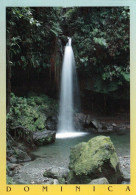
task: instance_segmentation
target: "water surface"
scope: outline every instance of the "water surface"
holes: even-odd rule
[[[45,179],[43,176],[45,169],[55,166],[60,167],[68,167],[69,162],[70,148],[81,142],[86,142],[90,139],[98,135],[94,134],[88,134],[83,136],[63,139],[56,139],[55,143],[40,147],[36,150],[31,153],[34,157],[32,161],[24,163],[20,170],[18,174],[14,176],[14,178],[17,184],[18,180],[22,180],[29,184],[30,183],[38,183],[40,184],[45,183]],[[130,152],[130,139],[129,132],[127,129],[126,134],[122,135],[112,134],[109,135],[115,147],[121,163],[122,168],[126,171],[126,174],[130,174],[130,166],[129,162]]]

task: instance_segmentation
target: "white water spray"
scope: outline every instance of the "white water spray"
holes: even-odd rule
[[[62,68],[61,79],[61,83],[60,102],[59,114],[58,127],[58,132],[56,136],[58,138],[65,138],[81,136],[85,134],[87,133],[76,132],[75,129],[73,119],[73,111],[79,108],[79,98],[78,87],[77,76],[76,72],[74,55],[73,50],[71,45],[72,41],[71,38],[68,38],[68,42],[66,45],[64,53]]]

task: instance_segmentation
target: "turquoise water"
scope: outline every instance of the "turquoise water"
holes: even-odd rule
[[[51,159],[51,162],[54,161],[54,165],[58,166],[63,166],[67,167],[68,165],[69,160],[70,148],[77,144],[81,142],[86,142],[90,139],[98,135],[94,134],[88,134],[80,137],[69,138],[63,139],[56,139],[56,142],[52,144],[46,146],[40,147],[35,151],[31,154],[35,155],[35,158],[41,157],[42,158],[49,159],[47,160]],[[116,149],[118,155],[121,156],[126,156],[130,155],[130,138],[129,131],[126,131],[125,135],[120,135],[114,134],[108,135],[111,139]]]
[[[81,142],[85,142],[97,135],[91,134],[87,134],[87,135],[80,137],[69,138],[63,139],[56,139],[56,142],[52,144],[41,147],[31,153],[32,157],[33,155],[33,160],[29,162],[21,163],[22,165],[19,171],[20,172],[15,175],[14,176],[14,180],[16,184],[20,183],[35,184],[44,184],[46,179],[42,176],[46,168],[57,166],[55,167],[68,167],[69,161],[70,148],[77,144]],[[130,174],[130,138],[129,131],[126,131],[126,134],[122,135],[113,134],[109,135],[116,149],[121,165],[123,172],[125,171],[125,173],[128,177]]]

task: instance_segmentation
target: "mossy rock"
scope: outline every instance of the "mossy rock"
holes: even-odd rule
[[[45,130],[41,132],[37,132],[33,133],[33,140],[36,145],[40,146],[48,144],[55,142],[56,134],[56,132],[54,131],[49,131]]]
[[[49,168],[46,170],[45,171],[43,174],[44,177],[53,178],[53,179],[57,179],[60,184],[65,184],[66,183],[66,179],[68,175],[69,169],[61,167],[53,167]]]
[[[89,183],[91,180],[103,177],[106,177],[110,183],[114,184],[119,183],[122,181],[122,174],[120,170],[120,167],[118,158],[113,144],[111,141],[110,137],[102,136],[98,136],[94,138],[93,138],[86,143],[84,142],[80,143],[73,148],[71,149],[70,158],[70,165],[69,163],[70,172],[68,178],[68,182],[71,183]]]

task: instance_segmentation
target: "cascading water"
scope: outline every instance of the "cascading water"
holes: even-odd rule
[[[74,131],[73,118],[73,72],[74,60],[74,56],[71,44],[71,38],[69,38],[68,42],[65,48],[64,55],[63,63],[62,67],[61,84],[60,104],[59,119],[58,128],[58,132],[70,132]]]
[[[58,131],[57,136],[58,138],[69,137],[75,136],[75,132],[77,137],[78,136],[78,134],[82,135],[80,134],[82,133],[76,133],[75,130],[73,119],[73,112],[78,106],[79,101],[77,100],[79,99],[78,88],[77,76],[76,72],[74,55],[73,50],[71,44],[72,41],[71,38],[68,38],[68,42],[66,45],[64,53],[62,68],[61,79],[61,83],[60,102],[58,126]],[[76,97],[76,101],[75,99]]]

